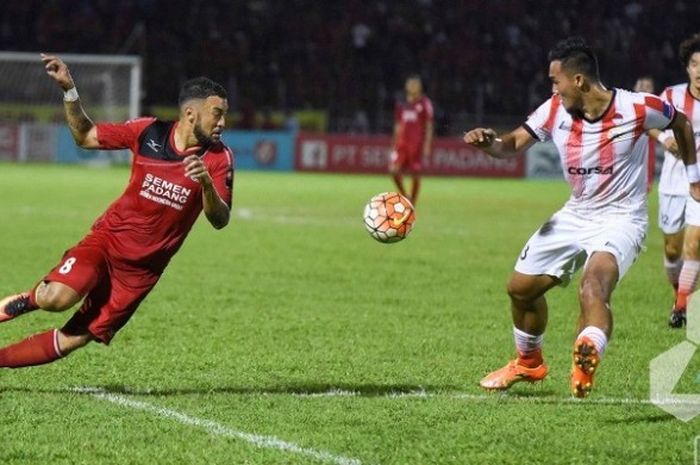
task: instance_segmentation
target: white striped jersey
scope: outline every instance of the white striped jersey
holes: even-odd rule
[[[652,94],[630,92],[622,89],[613,89],[613,96],[608,107],[596,121],[583,118],[573,118],[562,105],[559,96],[555,94],[530,115],[523,127],[539,141],[552,140],[559,152],[565,178],[571,186],[572,192],[566,206],[582,213],[646,213],[647,168],[648,164],[648,137],[645,131],[654,128],[663,130],[668,127],[675,116],[675,109]]]
[[[696,148],[700,149],[700,101],[694,98],[690,92],[687,83],[667,87],[660,96],[664,101],[670,103],[678,110],[683,112],[692,125],[694,132]],[[689,187],[686,173],[683,161],[676,157],[671,153],[665,150],[659,185],[659,192],[664,194],[675,195],[688,195],[689,191]],[[667,131],[668,136],[674,137],[672,131]]]

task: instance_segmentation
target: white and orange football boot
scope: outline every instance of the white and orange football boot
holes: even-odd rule
[[[511,387],[515,383],[523,381],[533,383],[543,380],[548,374],[548,366],[543,362],[539,365],[531,368],[520,363],[521,357],[511,361],[503,367],[489,374],[480,381],[480,386],[485,389],[490,390],[505,390]]]
[[[571,378],[571,386],[572,394],[578,398],[584,398],[588,396],[592,390],[594,374],[600,362],[600,356],[592,341],[587,336],[581,336],[576,341],[574,345]]]

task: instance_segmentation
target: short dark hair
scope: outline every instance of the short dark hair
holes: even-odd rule
[[[684,67],[688,66],[691,56],[695,53],[700,51],[700,33],[697,33],[682,42],[679,47],[679,58]]]
[[[566,70],[583,74],[590,78],[599,79],[599,74],[598,61],[595,54],[582,37],[576,36],[559,41],[549,52],[548,57],[549,61],[561,61],[562,67]]]
[[[178,100],[178,104],[181,105],[185,102],[192,99],[205,99],[211,96],[217,96],[226,99],[227,97],[227,93],[223,86],[204,76],[191,79],[185,82],[180,89]]]

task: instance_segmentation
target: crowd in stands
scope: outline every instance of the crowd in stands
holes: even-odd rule
[[[573,34],[583,35],[599,54],[603,81],[613,86],[632,87],[636,77],[644,73],[655,77],[658,87],[682,81],[686,76],[676,57],[679,41],[699,30],[700,4],[697,0],[643,0],[621,1],[597,0],[319,0],[26,0],[4,2],[0,14],[0,50],[12,50],[141,55],[144,60],[144,105],[173,104],[180,85],[186,78],[204,74],[225,84],[235,109],[255,108],[282,111],[301,108],[323,109],[329,112],[331,129],[382,132],[390,128],[394,100],[401,96],[404,76],[417,71],[424,78],[427,94],[433,99],[438,115],[437,131],[441,133],[459,133],[462,120],[486,121],[499,115],[523,117],[549,95],[546,52],[557,40]]]

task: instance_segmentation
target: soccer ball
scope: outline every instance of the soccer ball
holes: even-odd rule
[[[375,196],[371,198],[365,207],[364,212],[364,223],[366,228],[371,236],[378,241],[384,243],[390,243],[399,241],[405,238],[410,232],[413,226],[415,219],[415,214],[414,207],[408,199],[400,194],[395,192],[386,192]]]

